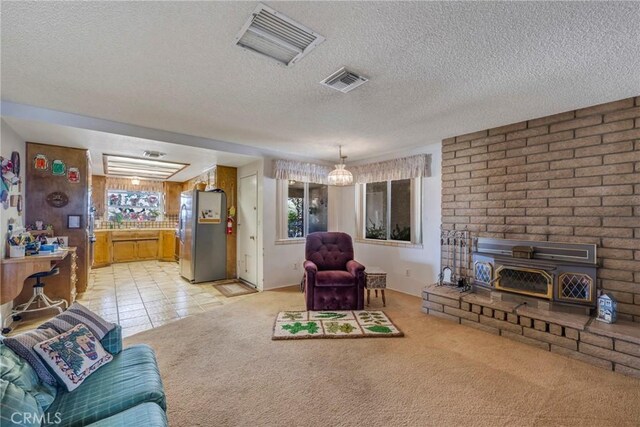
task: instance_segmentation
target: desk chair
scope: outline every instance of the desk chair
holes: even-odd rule
[[[12,329],[4,326],[9,318],[11,318],[15,321],[21,320],[21,314],[35,312],[56,308],[61,314],[63,310],[60,306],[64,304],[65,310],[68,306],[68,302],[64,299],[54,300],[50,299],[44,292],[45,283],[40,280],[43,278],[58,275],[60,271],[57,266],[49,271],[39,272],[28,276],[28,278],[35,278],[36,282],[33,286],[33,294],[29,301],[13,308],[10,315],[9,315],[3,319],[3,326],[2,333],[6,334]],[[35,303],[37,303],[37,308],[29,308]],[[44,303],[44,308],[40,305]]]

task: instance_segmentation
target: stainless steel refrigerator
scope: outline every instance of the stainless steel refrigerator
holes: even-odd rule
[[[203,191],[193,190],[181,193],[181,206],[179,220],[180,257],[179,263],[181,276],[193,283],[226,279],[226,218],[226,197],[223,191]]]

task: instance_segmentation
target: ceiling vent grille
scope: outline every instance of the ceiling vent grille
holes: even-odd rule
[[[156,159],[164,157],[167,154],[165,153],[164,153],[156,151],[150,151],[148,150],[143,152],[143,157],[152,158]]]
[[[367,78],[358,75],[347,70],[343,67],[319,83],[321,84],[344,93],[346,93],[367,82]]]
[[[286,65],[290,66],[298,61],[326,39],[325,38],[284,15],[260,3],[249,20],[245,24],[236,38],[236,44],[242,47],[266,56]]]

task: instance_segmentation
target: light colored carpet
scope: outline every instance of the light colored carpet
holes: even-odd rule
[[[304,310],[303,296],[296,287],[253,295],[206,313],[180,320],[127,338],[126,344],[147,343],[155,348],[167,394],[170,426],[527,426],[637,426],[640,419],[640,380],[607,371],[517,342],[425,315],[419,311],[420,299],[389,291],[385,311],[406,335],[401,339],[313,340],[272,341],[271,337],[274,315],[283,310]]]

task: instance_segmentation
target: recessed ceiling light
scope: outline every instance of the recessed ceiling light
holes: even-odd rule
[[[279,12],[260,3],[236,37],[236,44],[244,48],[266,56],[286,65],[290,66],[298,61],[326,39],[324,37]]]
[[[189,165],[183,163],[154,160],[117,155],[103,154],[103,159],[104,171],[106,175],[117,176],[124,176],[140,178],[147,178],[159,180],[167,179],[174,175]]]

